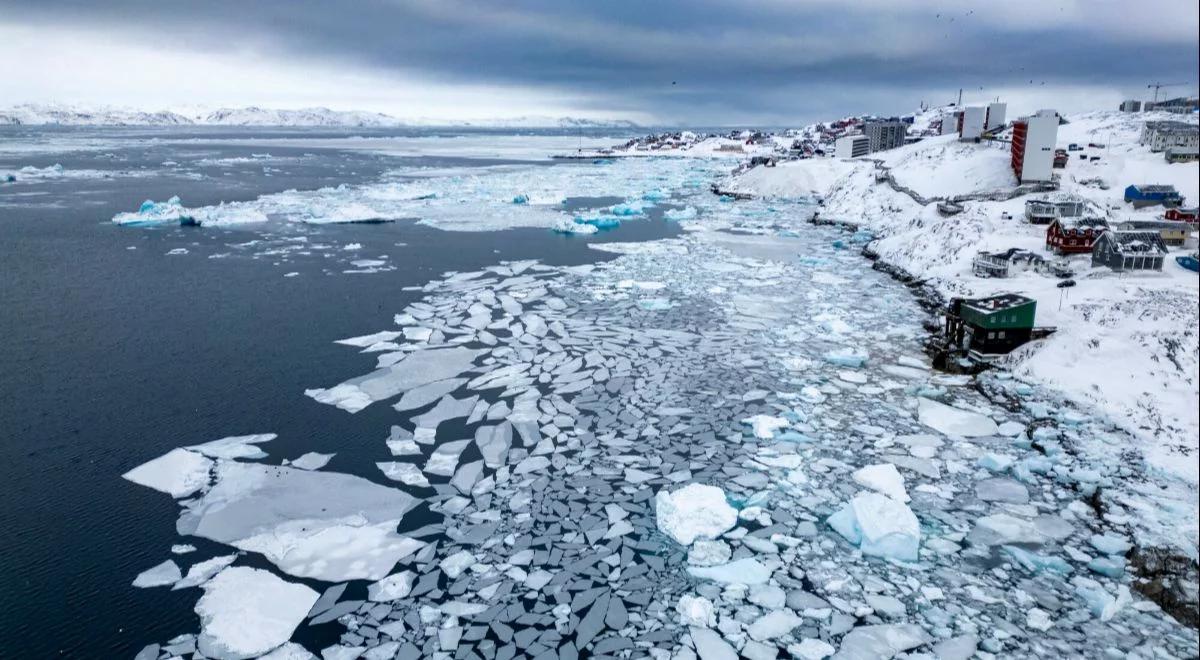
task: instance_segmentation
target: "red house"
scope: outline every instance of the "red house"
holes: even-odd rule
[[[1191,223],[1198,223],[1198,210],[1195,206],[1191,208],[1173,208],[1167,209],[1164,213],[1165,220],[1179,221]]]
[[[1091,254],[1096,239],[1108,229],[1106,221],[1100,218],[1058,218],[1051,222],[1047,230],[1046,248],[1060,255],[1075,254]]]

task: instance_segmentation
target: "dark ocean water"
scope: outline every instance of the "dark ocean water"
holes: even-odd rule
[[[400,158],[337,150],[270,148],[274,156],[311,154],[266,175],[255,163],[196,179],[155,172],[164,161],[243,157],[261,149],[241,146],[173,144],[158,134],[102,135],[117,144],[84,151],[4,151],[4,147],[45,137],[24,129],[0,134],[0,171],[59,163],[68,169],[148,169],[146,176],[0,185],[0,523],[0,658],[129,657],[146,644],[197,630],[196,590],[134,589],[129,584],[138,573],[168,557],[171,544],[189,542],[200,548],[183,563],[229,552],[215,543],[174,534],[178,506],[170,497],[119,478],[122,473],[175,447],[231,435],[274,432],[280,437],[264,447],[276,460],[312,451],[338,452],[328,468],[386,482],[372,464],[388,455],[379,431],[398,421],[394,410],[379,405],[352,416],[303,396],[304,388],[330,385],[360,374],[363,366],[332,340],[390,326],[393,313],[422,294],[402,288],[422,284],[448,270],[473,270],[505,260],[537,258],[552,264],[578,264],[605,258],[587,242],[646,240],[675,234],[677,227],[654,217],[591,238],[566,237],[533,228],[484,233],[444,232],[410,222],[289,228],[315,242],[363,244],[362,255],[388,253],[395,271],[347,275],[321,255],[293,256],[286,265],[230,247],[280,232],[271,224],[240,229],[117,227],[108,222],[115,213],[135,209],[143,199],[181,195],[189,206],[250,199],[271,192],[368,181],[385,170],[408,164],[466,167],[497,164],[496,160],[412,156]],[[316,648],[336,640],[340,625],[303,629],[297,639]],[[575,205],[612,203],[604,200],[580,200]],[[186,247],[187,255],[165,254]]]

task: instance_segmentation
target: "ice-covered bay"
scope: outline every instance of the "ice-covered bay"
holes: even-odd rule
[[[185,498],[179,530],[266,557],[282,574],[357,584],[367,597],[335,593],[309,615],[314,622],[336,621],[345,631],[326,656],[547,656],[768,657],[836,652],[842,657],[884,657],[908,651],[966,658],[978,650],[998,656],[1077,655],[1111,647],[1117,653],[1195,654],[1197,636],[1131,590],[1130,551],[1108,538],[1152,538],[1170,510],[1161,493],[1145,493],[1128,464],[1084,462],[1070,449],[1114,429],[1000,373],[962,380],[939,378],[921,356],[923,313],[905,289],[835,244],[838,233],[805,225],[809,207],[799,204],[733,204],[679,189],[698,214],[678,240],[604,246],[616,260],[572,268],[517,261],[443,276],[423,286],[423,299],[395,311],[395,326],[363,328],[344,350],[363,376],[307,393],[338,416],[376,405],[395,427],[378,429],[377,470],[362,476],[279,467],[257,454],[209,459],[192,448],[166,462],[130,473],[146,485]],[[411,530],[404,514],[424,505],[436,521]],[[381,342],[392,342],[383,352],[356,353]]]

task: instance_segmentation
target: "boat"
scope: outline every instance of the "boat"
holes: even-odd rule
[[[1177,256],[1176,259],[1177,263],[1182,267],[1193,272],[1200,272],[1200,253],[1194,253],[1190,255]]]

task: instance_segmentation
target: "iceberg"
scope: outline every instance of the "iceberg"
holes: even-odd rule
[[[695,219],[698,215],[697,211],[693,206],[689,206],[682,209],[669,209],[664,212],[664,218],[671,221],[677,221]]]
[[[828,524],[849,542],[859,547],[863,554],[904,561],[917,561],[920,540],[920,525],[916,517],[908,506],[889,497],[876,493],[867,493],[858,496],[836,513],[827,519]]]
[[[681,545],[691,545],[697,538],[714,539],[735,526],[738,519],[738,513],[727,501],[723,490],[714,486],[694,483],[672,492],[662,490],[657,494],[655,502],[657,527]]]
[[[124,212],[116,214],[112,219],[113,224],[132,226],[143,226],[167,224],[190,224],[195,222],[194,216],[191,210],[185,208],[182,204],[180,197],[174,196],[163,202],[156,202],[152,200],[145,200],[136,212]]]
[[[201,620],[201,632],[197,639],[198,650],[206,657],[237,660],[261,656],[286,643],[318,598],[317,592],[304,585],[286,582],[265,570],[246,567],[232,567],[224,570],[203,586],[205,593],[194,607]]]

